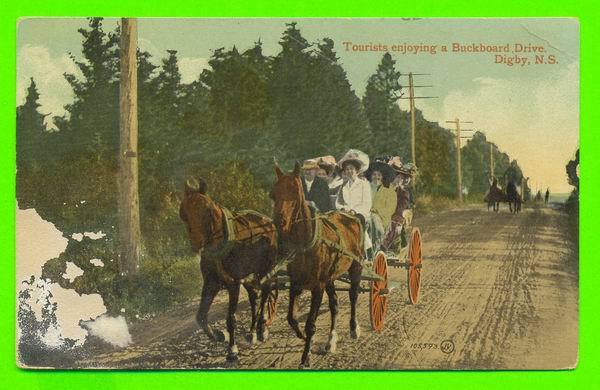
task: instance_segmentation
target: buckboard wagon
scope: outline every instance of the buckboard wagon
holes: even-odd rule
[[[397,252],[389,252],[377,251],[372,262],[363,262],[361,280],[360,293],[369,293],[369,303],[370,321],[372,329],[377,332],[382,331],[389,301],[388,297],[393,288],[390,283],[388,271],[388,267],[405,268],[407,272],[407,285],[408,297],[411,304],[417,304],[421,283],[422,255],[422,242],[420,230],[416,227],[412,227],[409,240],[402,239],[404,243]],[[272,290],[266,302],[266,323],[268,327],[276,317],[278,294],[278,289],[290,289],[289,278],[284,269],[277,273],[277,288]],[[343,274],[336,282],[336,291],[349,291],[350,279],[347,274]],[[402,235],[405,235],[406,227],[403,227]]]

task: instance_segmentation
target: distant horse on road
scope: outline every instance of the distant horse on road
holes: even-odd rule
[[[510,181],[507,185],[506,192],[506,201],[509,205],[510,213],[518,213],[521,208],[521,196],[517,190],[517,188],[514,182]]]

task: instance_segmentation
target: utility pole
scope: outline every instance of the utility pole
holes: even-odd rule
[[[415,96],[414,92],[414,88],[427,88],[434,87],[431,85],[414,85],[413,76],[430,75],[425,73],[414,73],[410,72],[407,74],[399,74],[402,76],[408,76],[409,84],[409,97],[400,97],[400,99],[408,99],[409,103],[411,119],[411,155],[412,163],[416,165],[416,121],[415,117],[416,116],[414,99],[432,99],[438,97],[432,96]]]
[[[462,182],[461,161],[461,130],[460,126],[461,122],[459,118],[457,118],[453,121],[446,121],[446,123],[454,123],[456,126],[456,145],[457,151],[456,155],[457,159],[457,188],[458,198],[461,203],[463,201],[462,190]],[[462,123],[467,123],[471,124],[474,122],[468,121],[462,121]],[[475,131],[470,129],[463,129],[462,131]]]
[[[494,162],[493,149],[493,145],[494,144],[490,143],[490,180],[493,180],[494,174]]]
[[[138,190],[138,161],[137,157],[138,135],[137,100],[137,20],[133,18],[122,18],[121,29],[120,54],[120,92],[119,97],[120,119],[120,147],[119,162],[120,166],[119,177],[119,243],[120,249],[119,270],[122,275],[128,275],[135,274],[139,268],[140,244],[139,199]]]

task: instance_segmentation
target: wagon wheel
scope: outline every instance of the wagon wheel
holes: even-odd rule
[[[373,267],[374,272],[383,278],[383,281],[379,281],[375,280],[371,281],[370,298],[369,297],[370,320],[373,331],[379,332],[383,329],[383,325],[388,304],[387,295],[388,280],[387,263],[387,258],[384,252],[379,251],[375,256]]]
[[[267,327],[271,325],[274,320],[276,316],[277,311],[277,307],[278,289],[273,287],[269,293],[265,305],[266,311],[266,315],[265,324]]]
[[[421,235],[419,229],[415,227],[412,231],[409,245],[408,256],[408,290],[410,302],[415,305],[418,301],[418,299],[421,282],[422,254],[422,248]]]

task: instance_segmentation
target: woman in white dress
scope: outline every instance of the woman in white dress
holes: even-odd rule
[[[372,206],[371,187],[368,181],[358,175],[365,172],[369,165],[368,156],[363,152],[356,150],[351,150],[338,162],[344,173],[345,178],[336,198],[335,205],[336,209],[359,215],[364,225],[370,220],[370,215]],[[365,250],[368,251],[372,245],[368,232],[365,229]]]

